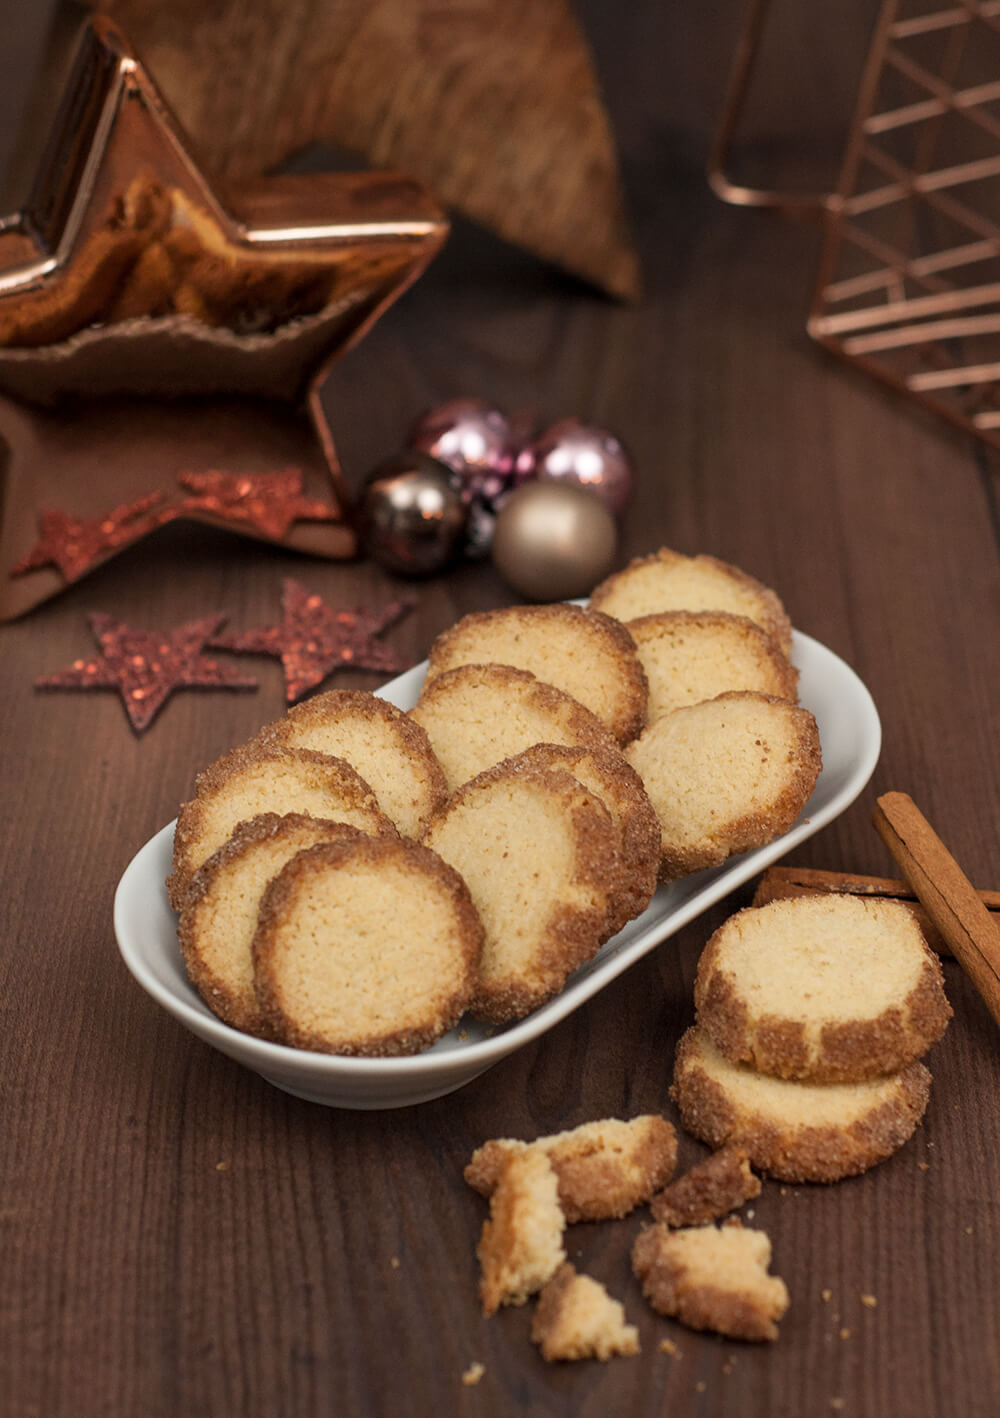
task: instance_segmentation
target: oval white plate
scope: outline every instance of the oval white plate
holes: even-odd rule
[[[362,1109],[390,1108],[423,1102],[459,1088],[527,1042],[547,1031],[648,951],[843,812],[867,784],[878,758],[882,734],[876,708],[864,684],[841,659],[810,637],[795,632],[793,658],[800,671],[800,700],[817,718],[823,754],[823,768],[815,790],[798,822],[780,839],[718,867],[658,889],[648,909],[605,944],[592,960],[576,971],[558,997],[506,1030],[492,1035],[469,1020],[422,1054],[393,1059],[360,1059],[311,1053],[259,1040],[228,1027],[210,1012],[187,978],[177,940],[175,916],[168,903],[164,883],[170,869],[174,824],[167,825],[141,849],[121,877],[114,902],[114,927],[121,954],[134,977],[149,994],[196,1035],[289,1093],[326,1105]],[[427,665],[421,664],[387,684],[378,692],[404,710],[416,701]]]

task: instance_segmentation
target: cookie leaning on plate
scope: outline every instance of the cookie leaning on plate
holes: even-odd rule
[[[452,790],[486,769],[539,742],[619,749],[615,738],[594,714],[569,695],[524,670],[497,664],[462,665],[442,673],[424,688],[410,716],[425,729]]]
[[[590,607],[626,622],[660,611],[685,610],[722,610],[747,617],[763,627],[778,643],[784,653],[789,656],[792,646],[792,628],[787,612],[775,592],[739,568],[708,555],[687,556],[667,548],[662,548],[653,554],[637,558],[621,571],[610,576],[592,591]]]
[[[520,605],[466,615],[434,640],[429,656],[427,682],[460,665],[495,663],[525,670],[571,695],[599,718],[621,744],[630,741],[639,732],[646,719],[646,680],[629,630],[611,617],[567,603]]]
[[[406,838],[357,833],[343,840],[320,844],[297,854],[268,886],[261,903],[252,946],[254,984],[263,1017],[279,1040],[299,1048],[349,1055],[392,1056],[422,1051],[458,1022],[474,994],[483,939],[482,928],[465,884],[455,871],[430,850]]]
[[[588,748],[549,744],[536,744],[511,760],[567,771],[604,803],[618,832],[621,866],[620,881],[609,906],[608,935],[614,935],[648,906],[657,883],[660,852],[660,833],[659,824],[639,776],[619,752],[599,747]]]
[[[661,824],[661,879],[668,880],[724,862],[730,855],[764,845],[790,828],[812,794],[821,766],[819,734],[811,712],[771,696],[735,691],[665,714],[648,726],[625,754],[640,776]]]
[[[297,852],[323,841],[339,841],[359,834],[359,828],[303,815],[266,813],[237,825],[231,837],[198,868],[191,880],[178,923],[178,937],[189,978],[213,1012],[233,1027],[263,1037],[274,1037],[262,1015],[253,982],[252,944],[261,900],[270,882]]]
[[[299,812],[329,820],[344,821],[367,832],[396,835],[396,827],[381,810],[370,787],[345,760],[303,749],[289,749],[251,744],[237,748],[216,761],[196,777],[195,796],[181,807],[174,836],[173,870],[167,884],[171,905],[180,910],[193,873],[231,834],[239,823],[265,812]]]
[[[749,618],[724,611],[666,611],[642,617],[627,624],[649,684],[647,716],[649,722],[674,709],[715,697],[728,691],[755,691],[796,702],[798,673],[772,636]]]
[[[392,703],[367,691],[333,690],[315,696],[293,707],[280,719],[262,729],[255,742],[264,746],[308,749],[341,758],[351,765],[371,787],[380,805],[403,835],[418,838],[425,821],[447,799],[447,786],[443,772],[420,725]]]
[[[897,1071],[921,1056],[941,1037],[952,1014],[944,993],[941,966],[926,944],[914,916],[904,903],[833,895],[782,900],[736,912],[712,935],[699,961],[694,993],[699,1022],[725,1058],[774,1076],[826,1082],[853,1082]]]
[[[422,840],[462,874],[486,930],[479,981],[470,1012],[491,1024],[506,1024],[520,1018],[555,995],[575,968],[591,958],[607,937],[608,904],[618,886],[620,869],[616,831],[605,805],[568,773],[512,761],[504,761],[467,782],[429,823]]]

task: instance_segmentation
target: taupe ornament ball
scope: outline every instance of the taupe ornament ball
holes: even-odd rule
[[[552,601],[585,595],[612,570],[617,548],[617,526],[612,512],[594,493],[574,484],[538,481],[525,484],[504,500],[498,513],[492,547],[493,564],[513,589],[529,600]]]

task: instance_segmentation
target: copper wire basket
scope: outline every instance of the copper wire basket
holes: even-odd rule
[[[722,119],[709,164],[709,179],[717,194],[728,202],[796,212],[815,210],[824,222],[823,252],[806,329],[815,340],[996,447],[1000,443],[1000,0],[958,0],[947,6],[911,0],[884,0],[873,34],[835,190],[817,198],[741,186],[727,176],[727,164],[760,47],[769,0],[754,0],[735,56]]]

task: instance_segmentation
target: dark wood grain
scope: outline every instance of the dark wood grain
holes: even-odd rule
[[[447,1099],[388,1113],[325,1110],[285,1095],[187,1034],[137,988],[117,955],[110,919],[114,886],[131,856],[177,809],[199,768],[283,710],[279,667],[260,661],[258,694],[178,693],[140,739],[113,695],[37,694],[32,681],[91,650],[85,614],[94,608],[155,628],[223,609],[237,629],[273,616],[283,576],[293,574],[336,604],[386,603],[400,587],[371,563],[321,565],[205,528],[174,525],[0,633],[3,809],[0,982],[0,1411],[12,1418],[173,1418],[179,1415],[540,1415],[801,1418],[839,1412],[862,1418],[993,1418],[1000,1408],[1000,1063],[993,1020],[955,962],[943,965],[955,1021],[929,1057],[934,1079],[927,1119],[903,1151],[866,1176],[829,1187],[766,1187],[753,1208],[793,1298],[777,1344],[756,1348],[686,1331],[646,1308],[626,1259],[641,1218],[571,1230],[570,1256],[609,1285],[642,1331],[640,1358],[547,1367],[529,1341],[529,1309],[479,1316],[474,1251],[485,1208],[460,1177],[471,1150],[490,1135],[530,1136],[609,1114],[666,1111],[674,1045],[691,1020],[694,967],[708,933],[751,895],[752,884],[653,953],[546,1036]],[[444,256],[333,374],[326,396],[344,465],[360,474],[396,448],[415,415],[437,400],[472,392],[550,420],[573,412],[611,426],[635,451],[640,485],[623,527],[620,560],[664,544],[734,560],[780,590],[797,625],[845,657],[869,684],[883,719],[884,750],[872,782],[853,806],[794,855],[797,865],[889,876],[894,866],[870,823],[876,795],[893,787],[913,794],[976,886],[1000,889],[996,838],[1000,814],[997,465],[985,451],[811,346],[803,327],[819,248],[816,229],[721,206],[706,188],[702,168],[742,7],[643,4],[584,7],[619,133],[645,265],[646,295],[636,308],[618,307],[460,223]],[[776,5],[778,75],[749,124],[750,153],[776,176],[826,182],[875,6],[854,0],[815,19]],[[415,660],[456,615],[512,599],[486,563],[422,583],[418,609],[391,632],[394,646]],[[370,688],[376,677],[356,672],[332,682]],[[486,1367],[475,1388],[460,1377],[475,1359]],[[682,1164],[704,1152],[683,1136]]]

